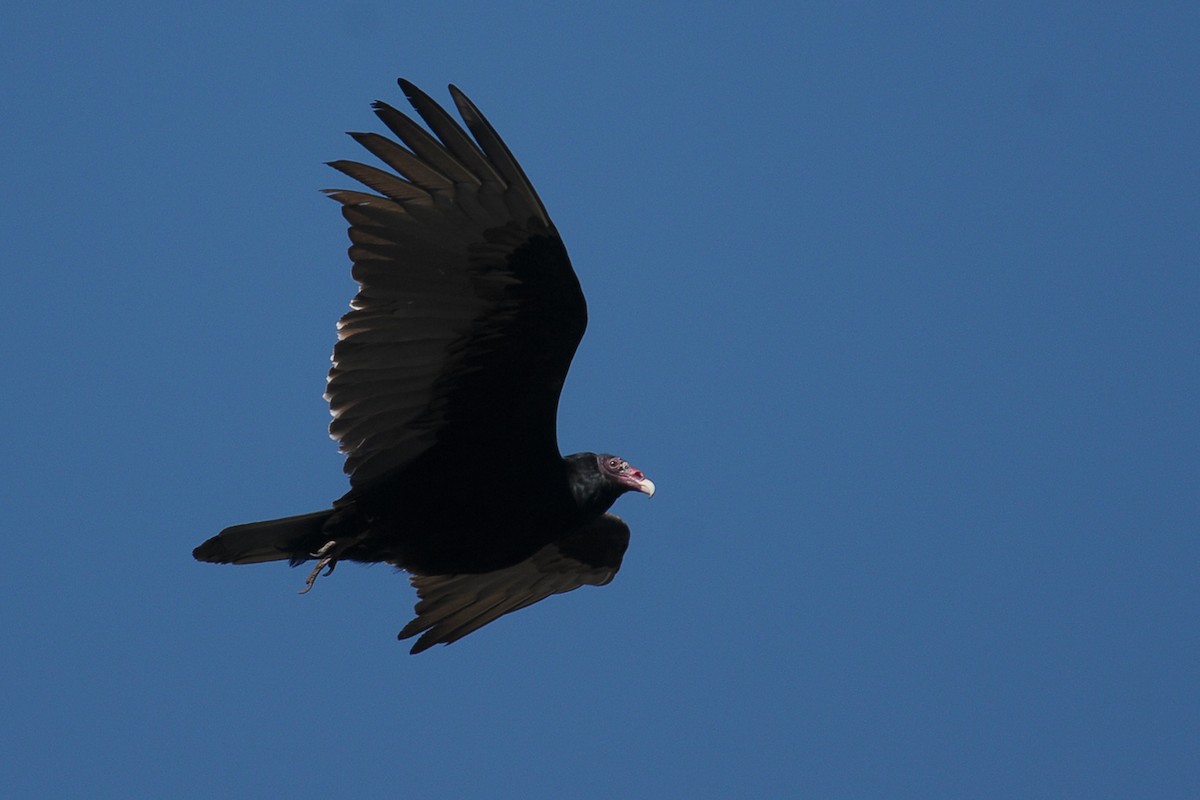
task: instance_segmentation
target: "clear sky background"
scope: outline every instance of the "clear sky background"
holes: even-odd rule
[[[0,249],[4,330],[3,576],[0,580],[0,784],[6,797],[437,797],[1192,798],[1200,796],[1200,13],[1197,3],[1045,4],[386,3],[13,3],[0,16]],[[444,102],[454,81],[488,114],[529,173],[564,236],[589,299],[592,322],[568,381],[559,422],[563,449],[619,452],[655,479],[660,493],[617,503],[635,538],[613,584],[553,599],[415,658],[396,640],[415,595],[391,568],[346,565],[300,598],[305,572],[278,564],[236,568],[193,563],[191,547],[228,524],[321,509],[347,488],[321,396],[336,320],[353,294],[339,209],[316,190],[351,184],[321,162],[367,156],[343,131],[380,130],[369,101],[402,103],[401,74]]]

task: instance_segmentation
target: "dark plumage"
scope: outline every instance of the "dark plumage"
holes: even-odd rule
[[[361,287],[340,322],[326,394],[334,418],[329,430],[345,455],[351,490],[326,511],[229,527],[194,550],[196,560],[240,564],[286,559],[293,565],[317,559],[303,592],[341,560],[391,563],[408,571],[419,596],[415,619],[400,632],[401,639],[421,634],[412,652],[458,639],[501,616],[559,592],[608,583],[620,567],[630,529],[607,511],[621,493],[633,490],[652,495],[655,487],[641,472],[616,456],[579,453],[562,458],[557,446],[556,415],[561,387],[586,326],[586,303],[560,237],[525,174],[485,118],[458,89],[449,89],[470,136],[438,104],[403,79],[400,86],[433,135],[396,109],[377,101],[375,112],[402,144],[372,132],[349,134],[393,171],[342,160],[330,165],[376,192],[330,190],[350,225],[352,274]]]

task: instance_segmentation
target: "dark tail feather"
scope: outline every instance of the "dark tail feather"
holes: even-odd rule
[[[193,550],[195,560],[216,563],[248,564],[279,560],[288,560],[295,564],[301,563],[324,544],[327,538],[322,532],[325,522],[335,511],[329,510],[272,520],[237,525],[225,529]]]

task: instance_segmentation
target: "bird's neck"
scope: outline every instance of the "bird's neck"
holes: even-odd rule
[[[567,480],[576,506],[582,514],[590,518],[602,514],[610,508],[621,493],[621,489],[608,480],[601,471],[595,453],[578,453],[564,458],[567,469]]]

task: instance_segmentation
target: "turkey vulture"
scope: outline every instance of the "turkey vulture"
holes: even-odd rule
[[[561,388],[586,326],[586,302],[558,233],[523,170],[476,106],[453,85],[449,90],[470,135],[442,108],[411,83],[399,80],[402,90],[431,133],[390,105],[376,101],[373,110],[399,141],[374,133],[349,134],[392,171],[342,159],[329,165],[373,191],[328,190],[349,223],[350,256],[359,290],[340,322],[326,392],[333,418],[329,431],[344,453],[351,489],[325,511],[229,527],[193,550],[199,561],[240,564],[287,560],[293,566],[316,559],[302,593],[341,561],[386,562],[407,571],[417,592],[416,617],[398,634],[401,640],[421,634],[410,652],[453,642],[507,613],[585,584],[605,585],[616,575],[629,541],[629,527],[607,510],[627,490],[653,495],[654,483],[620,457],[588,452],[560,456],[555,421]]]

